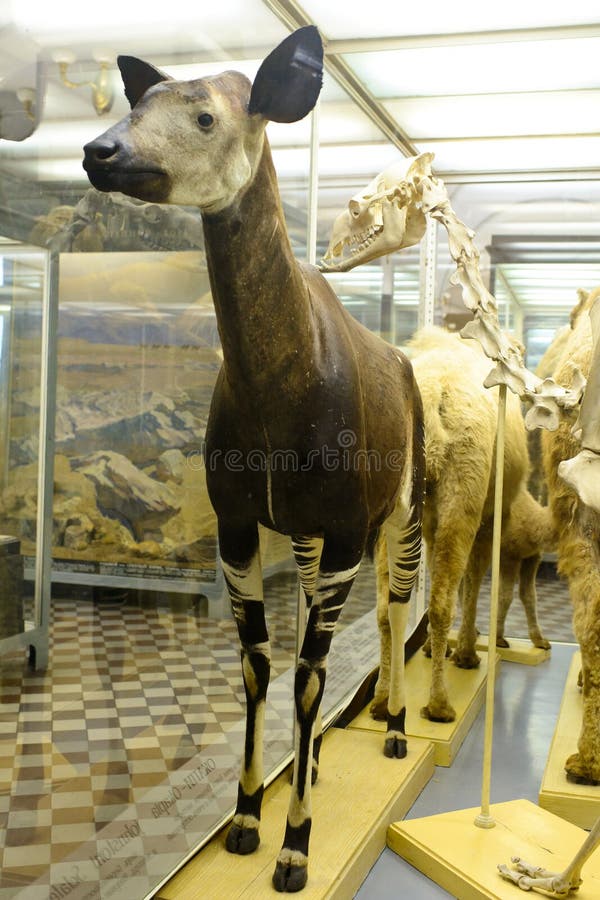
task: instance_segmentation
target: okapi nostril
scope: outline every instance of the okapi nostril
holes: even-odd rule
[[[84,147],[84,151],[86,159],[94,160],[98,162],[107,160],[116,155],[119,149],[119,145],[114,142],[107,142],[95,141],[88,144]]]

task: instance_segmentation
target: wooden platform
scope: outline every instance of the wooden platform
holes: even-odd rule
[[[512,662],[525,665],[537,666],[550,658],[551,650],[545,650],[534,646],[529,640],[509,638],[510,648],[497,647],[496,650],[501,659],[508,662]],[[487,652],[489,639],[487,634],[483,634],[478,637],[476,644],[477,651],[483,650]],[[458,630],[452,629],[449,635],[449,643],[452,648],[456,645]]]
[[[583,703],[580,689],[576,686],[581,665],[581,657],[578,651],[573,657],[565,685],[563,697],[539,795],[540,806],[583,828],[590,828],[600,815],[600,786],[578,785],[567,780],[564,766],[567,758],[573,753],[577,752],[577,744],[581,728]]]
[[[420,709],[428,703],[431,678],[431,660],[420,651],[411,658],[406,668],[407,692],[408,701],[407,708],[406,733],[409,738],[418,738],[432,741],[435,748],[435,764],[442,766],[450,766],[485,700],[487,676],[487,652],[482,652],[480,667],[471,670],[459,669],[449,659],[445,661],[450,700],[457,713],[456,721],[449,723],[432,722],[420,717]],[[372,720],[367,707],[350,724],[350,728],[384,733],[386,722]],[[496,675],[499,668],[497,655]]]
[[[332,728],[325,735],[322,748],[319,780],[313,791],[313,819],[308,884],[302,892],[302,900],[345,900],[353,896],[385,845],[389,823],[405,814],[434,772],[433,746],[428,742],[412,740],[405,760],[384,758],[382,736],[378,734]],[[220,833],[155,895],[161,900],[237,900],[262,900],[281,896],[272,888],[271,880],[283,836],[290,790],[289,772],[284,772],[266,791],[263,806],[260,847],[250,856],[233,856],[224,849],[225,830]]]
[[[558,873],[569,863],[585,839],[585,831],[526,800],[517,800],[490,806],[490,812],[497,824],[492,829],[481,829],[473,824],[479,809],[460,810],[435,816],[393,823],[388,830],[388,846],[428,877],[460,900],[479,900],[493,898],[497,900],[515,900],[522,894],[517,886],[501,878],[497,870],[497,864],[510,865],[512,856],[518,856],[530,863]],[[579,900],[597,900],[600,896],[600,852],[589,859],[582,871],[583,884],[576,895]],[[540,896],[533,892],[527,896]]]

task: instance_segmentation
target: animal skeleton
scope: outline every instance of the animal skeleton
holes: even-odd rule
[[[600,843],[600,817],[596,822],[573,859],[562,873],[553,873],[541,867],[531,865],[517,857],[512,857],[511,862],[515,865],[512,869],[504,864],[498,865],[498,870],[503,878],[512,882],[525,891],[531,890],[552,897],[566,897],[571,893],[576,892],[582,884],[581,871],[585,863],[597,848]]]
[[[582,451],[571,459],[563,461],[558,468],[558,475],[578,493],[583,503],[600,512],[600,331],[600,297],[595,302],[590,312],[593,342],[594,347],[587,385],[579,413],[578,419],[573,428],[573,434],[582,444]]]
[[[487,356],[497,362],[484,383],[486,387],[504,384],[530,405],[525,420],[528,428],[544,427],[554,431],[558,426],[559,407],[571,410],[580,402],[586,382],[580,372],[572,391],[558,385],[550,378],[541,379],[525,368],[520,345],[503,332],[498,321],[496,301],[484,285],[479,268],[479,253],[473,241],[474,233],[454,213],[443,181],[431,173],[432,153],[424,153],[387,169],[375,178],[366,188],[351,199],[346,210],[339,215],[334,224],[330,244],[320,266],[323,272],[343,272],[396,250],[418,243],[425,231],[426,215],[441,223],[448,233],[450,253],[457,266],[451,281],[461,286],[464,304],[473,312],[473,319],[460,331],[463,337],[478,340]],[[597,446],[600,451],[600,416],[597,416]],[[343,255],[347,248],[351,250],[350,255]]]

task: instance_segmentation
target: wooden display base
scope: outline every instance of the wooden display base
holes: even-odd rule
[[[420,716],[420,709],[428,703],[431,678],[431,660],[419,651],[411,658],[406,667],[406,691],[408,700],[406,726],[407,737],[426,739],[434,744],[436,765],[447,767],[451,765],[485,700],[488,664],[487,652],[481,653],[481,663],[477,669],[466,670],[457,668],[449,659],[445,661],[450,701],[456,710],[456,721],[449,723],[432,722]],[[386,728],[386,722],[373,720],[367,707],[350,723],[349,728],[383,733]],[[497,655],[496,675],[499,668]]]
[[[453,896],[466,900],[494,899],[501,900],[517,900],[521,893],[516,885],[502,879],[497,870],[497,864],[511,865],[511,856],[518,856],[529,863],[559,873],[567,866],[585,840],[586,832],[526,800],[517,800],[490,806],[490,813],[496,823],[495,828],[483,829],[473,825],[479,809],[467,809],[424,818],[393,823],[388,830],[388,846]],[[582,871],[583,884],[577,893],[578,900],[596,900],[600,895],[600,852],[588,860]]]
[[[590,829],[600,815],[600,786],[581,785],[569,782],[566,776],[564,765],[568,757],[577,751],[577,743],[581,728],[583,703],[580,688],[576,685],[581,665],[581,656],[578,651],[573,657],[565,685],[560,711],[551,745],[539,795],[540,806],[583,828]]]
[[[402,760],[384,758],[382,737],[378,734],[331,728],[325,735],[322,747],[319,779],[313,790],[313,818],[308,883],[302,894],[303,900],[341,900],[353,896],[384,847],[389,823],[405,814],[434,772],[433,746],[427,741],[412,741],[406,758]],[[261,844],[256,852],[248,856],[233,856],[224,847],[226,829],[221,832],[157,893],[156,900],[238,900],[259,900],[280,896],[272,886],[271,880],[284,832],[290,788],[289,771],[285,771],[265,792],[261,825]]]
[[[509,638],[510,648],[505,648],[497,647],[496,649],[498,654],[502,660],[527,665],[536,666],[549,659],[552,651],[536,647],[528,640],[523,639]],[[478,636],[475,649],[488,651],[488,635],[483,634]],[[449,634],[449,643],[451,647],[456,646],[458,630],[452,629]]]

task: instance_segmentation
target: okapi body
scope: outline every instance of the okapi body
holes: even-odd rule
[[[272,881],[279,891],[297,891],[306,883],[311,813],[311,782],[314,778],[320,737],[312,738],[325,683],[326,662],[335,626],[358,569],[369,533],[384,524],[390,552],[390,619],[394,642],[385,755],[405,756],[404,638],[409,599],[419,563],[424,470],[422,410],[410,363],[403,355],[357,323],[345,310],[317,269],[296,262],[289,242],[265,128],[267,120],[292,122],[303,118],[315,105],[322,83],[322,44],[316,28],[306,27],[289,36],[264,60],[253,84],[236,71],[188,82],[175,81],[148,64],[129,56],[118,59],[132,113],[85,147],[84,166],[93,185],[103,191],[118,190],[143,200],[199,206],[201,210],[209,275],[223,350],[223,364],[213,395],[206,437],[206,473],[210,498],[217,515],[220,553],[241,643],[242,669],[247,701],[247,727],[236,811],[226,840],[228,850],[244,854],[256,850],[263,790],[262,740],[270,654],[264,611],[258,524],[290,536],[309,610],[295,678],[296,742],[292,790],[284,839]]]

